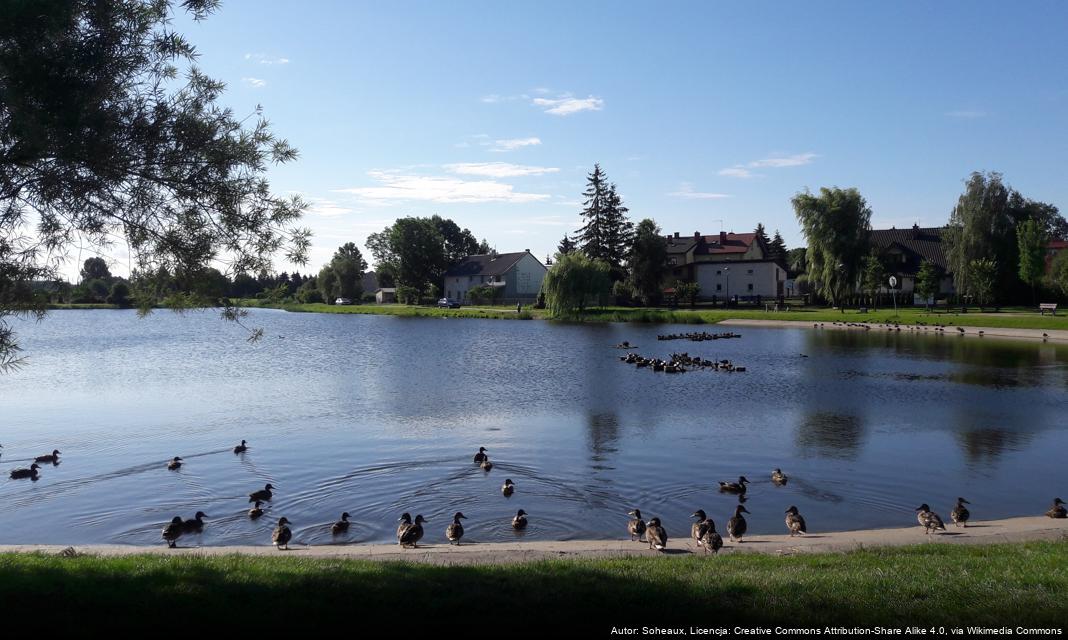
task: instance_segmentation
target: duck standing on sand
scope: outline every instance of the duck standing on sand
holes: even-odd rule
[[[967,522],[970,517],[970,511],[963,505],[970,504],[964,497],[959,497],[956,505],[951,512],[951,518],[955,525],[959,527],[967,527]]]
[[[717,553],[723,547],[723,540],[720,534],[716,530],[714,520],[706,518],[703,524],[701,537],[698,541],[698,545],[704,548],[706,555],[708,552]]]
[[[480,463],[488,459],[488,457],[485,453],[486,450],[485,447],[480,447],[478,453],[474,454],[473,462]]]
[[[183,522],[181,517],[175,516],[171,521],[162,531],[161,538],[167,542],[169,548],[176,548],[176,541],[180,538],[183,533]]]
[[[340,519],[331,526],[331,531],[332,535],[339,535],[348,531],[350,524],[348,520],[351,515],[347,512],[342,512]]]
[[[461,512],[456,512],[452,523],[447,526],[445,534],[450,543],[454,543],[458,546],[460,545],[460,541],[464,534],[464,529],[459,519],[467,519]]]
[[[248,447],[247,448],[246,440],[242,440],[241,443],[233,448],[233,453],[238,454],[246,452]]]
[[[804,518],[800,515],[796,506],[790,506],[786,511],[785,523],[792,537],[796,535],[808,533]]]
[[[727,531],[732,542],[736,540],[741,543],[747,529],[747,523],[741,513],[751,513],[742,504],[736,506],[734,515],[728,520],[727,527]]]
[[[398,524],[397,528],[396,533],[398,540],[400,539],[404,529],[407,527],[412,525],[412,519],[410,513],[404,512],[399,519],[400,524]]]
[[[273,496],[272,492],[275,488],[271,483],[267,483],[264,489],[253,492],[249,494],[249,502],[264,501],[270,501]]]
[[[253,507],[249,509],[248,513],[248,517],[254,520],[262,516],[264,512],[261,507],[261,501],[256,501]]]
[[[1060,498],[1055,498],[1052,506],[1045,514],[1047,517],[1055,519],[1063,519],[1068,518],[1068,509],[1063,505],[1067,504]]]
[[[58,460],[60,452],[58,449],[54,449],[51,454],[47,454],[35,457],[34,461],[40,463],[50,463],[55,464]]]
[[[738,482],[719,482],[719,491],[724,492],[742,494],[746,493],[746,485],[750,483],[744,476],[740,476]]]
[[[925,535],[938,530],[945,531],[945,527],[943,522],[937,514],[931,511],[928,505],[925,503],[916,509],[917,513],[917,519],[920,525],[924,527],[925,531]]]
[[[176,456],[172,460],[167,463],[167,470],[178,470],[182,465],[183,458]]]
[[[515,486],[511,479],[506,479],[504,483],[501,488],[501,493],[506,497],[510,497],[514,494]]]
[[[423,537],[424,531],[422,524],[426,522],[422,515],[417,515],[413,523],[404,527],[399,536],[399,543],[402,548],[417,548],[417,543]]]
[[[782,486],[786,484],[789,478],[777,467],[771,474],[771,478],[773,483],[778,486]]]
[[[290,524],[287,518],[281,517],[278,522],[272,533],[272,542],[278,550],[288,550],[288,543],[292,538],[292,531],[288,525]]]
[[[35,480],[38,478],[38,471],[39,467],[36,463],[32,463],[29,468],[21,468],[13,469],[10,473],[10,479],[16,479],[29,478]]]
[[[662,526],[659,518],[654,517],[646,524],[646,537],[649,544],[649,548],[660,551],[665,550],[668,539],[666,531]]]
[[[699,509],[690,516],[693,518],[698,518],[696,522],[692,523],[691,528],[691,537],[700,544],[700,540],[707,526],[707,515],[703,510]]]
[[[204,525],[203,519],[207,517],[205,513],[199,510],[195,515],[193,519],[182,521],[182,527],[183,533],[198,533],[202,532]]]
[[[526,528],[528,523],[527,519],[527,515],[525,511],[519,508],[516,515],[512,520],[511,524],[513,529],[517,530],[521,530]]]
[[[633,516],[632,520],[628,521],[627,530],[632,541],[641,541],[646,532],[646,525],[642,517],[639,509],[634,509],[627,514]]]

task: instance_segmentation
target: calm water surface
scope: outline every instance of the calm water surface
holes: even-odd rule
[[[927,501],[945,517],[958,494],[971,499],[975,519],[1041,514],[1054,496],[1068,494],[1064,457],[1068,447],[1068,347],[1028,343],[902,334],[742,328],[742,339],[700,343],[655,341],[656,333],[689,331],[695,327],[638,325],[558,325],[552,323],[299,314],[255,310],[249,321],[268,332],[260,344],[247,344],[240,329],[208,313],[159,313],[143,320],[126,311],[55,311],[43,323],[15,322],[30,363],[20,372],[0,377],[0,543],[96,543],[157,544],[162,523],[203,509],[211,518],[203,536],[183,539],[183,544],[266,544],[277,516],[293,521],[296,542],[319,544],[391,541],[400,512],[422,513],[429,520],[427,541],[439,542],[454,510],[464,511],[469,540],[621,538],[630,508],[661,517],[671,535],[686,535],[690,512],[703,507],[722,526],[738,499],[717,492],[716,482],[748,475],[751,532],[783,533],[783,510],[795,503],[813,531],[913,525],[915,505]],[[623,364],[612,345],[627,339],[648,356],[683,351],[748,366],[741,374],[700,371],[671,376]],[[63,463],[43,468],[39,481],[7,480],[8,471],[56,447]],[[248,521],[246,495],[268,482],[279,488],[265,518]],[[333,540],[327,526],[345,509],[354,516],[350,534]],[[486,446],[496,467],[486,474],[470,462],[478,446]],[[530,513],[530,528],[518,535],[507,524],[518,507]],[[773,486],[768,475],[777,466],[791,477],[786,487]],[[187,461],[179,472],[166,471],[164,462],[177,454]],[[506,476],[518,485],[510,500],[498,492]],[[249,440],[249,453],[235,456],[230,450],[242,438]]]

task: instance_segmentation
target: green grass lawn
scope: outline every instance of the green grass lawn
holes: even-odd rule
[[[84,630],[96,625],[204,628],[237,625],[269,632],[274,625],[300,624],[309,628],[340,624],[356,632],[376,623],[418,636],[466,631],[498,635],[512,628],[524,635],[537,629],[576,627],[606,635],[611,626],[676,625],[729,626],[740,624],[827,625],[918,625],[1063,626],[1068,618],[1068,541],[1004,545],[931,545],[790,557],[738,554],[719,557],[680,556],[542,561],[522,565],[458,566],[301,558],[297,551],[275,557],[207,557],[146,555],[117,558],[44,556],[33,554],[0,554],[0,593],[4,624],[9,627],[44,603],[53,605],[44,620],[49,631]]]

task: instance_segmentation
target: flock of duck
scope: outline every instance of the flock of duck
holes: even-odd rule
[[[831,323],[833,327],[852,329],[859,329],[869,331],[876,329],[884,329],[890,332],[900,332],[903,326],[907,331],[920,333],[929,331],[940,335],[947,333],[948,325],[935,323],[930,325],[923,322],[918,322],[914,325],[903,325],[894,322],[880,323],[874,325],[863,322],[841,322],[835,321]],[[967,334],[967,330],[960,326],[953,326],[957,336],[963,336]],[[818,329],[826,327],[824,322],[813,323],[813,327]],[[976,335],[982,338],[985,334],[985,330],[976,330]],[[1043,332],[1042,337],[1044,342],[1049,338],[1048,333]]]
[[[668,340],[678,340],[683,339],[698,342],[713,340],[739,338],[742,336],[733,332],[715,333],[703,332],[694,332],[679,334],[670,334],[658,335],[657,339],[661,341]]]
[[[645,357],[635,352],[631,352],[624,356],[620,356],[620,361],[629,364],[635,364],[637,368],[650,368],[654,371],[662,371],[666,373],[681,373],[694,369],[708,369],[717,371],[736,372],[746,372],[746,366],[738,366],[726,359],[718,360],[710,360],[692,356],[687,353],[672,353],[667,360]]]

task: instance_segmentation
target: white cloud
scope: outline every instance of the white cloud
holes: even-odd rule
[[[492,202],[525,203],[550,199],[549,195],[543,194],[516,192],[513,186],[492,180],[467,181],[455,178],[439,176],[423,176],[386,171],[369,171],[367,175],[381,184],[377,186],[341,189],[335,191],[353,195],[368,201],[382,203],[391,201],[418,200],[446,203],[475,203]]]
[[[243,77],[242,82],[247,86],[254,88],[262,88],[266,86],[266,81],[262,79],[251,77]]]
[[[721,199],[733,197],[729,194],[702,192],[697,192],[691,183],[684,182],[680,185],[679,190],[667,194],[672,197],[676,197],[688,199],[698,199],[702,200]]]
[[[544,112],[554,115],[566,116],[585,111],[601,111],[605,105],[603,99],[591,95],[586,98],[575,98],[568,94],[564,94],[555,99],[543,98],[533,98],[532,104],[543,108]]]
[[[944,113],[948,117],[964,119],[972,119],[984,117],[988,114],[980,110],[957,110]]]
[[[541,140],[537,137],[529,137],[525,138],[503,139],[494,141],[491,151],[498,152],[504,152],[511,151],[528,146],[536,146],[541,144]]]
[[[334,217],[354,213],[353,209],[340,205],[333,201],[322,198],[308,198],[309,206],[307,210],[307,214],[325,217]]]
[[[755,173],[750,169],[759,168],[779,168],[801,166],[809,164],[820,155],[810,152],[792,155],[774,154],[762,159],[743,164],[739,164],[720,170],[717,175],[738,178],[747,178],[758,177],[762,174]]]
[[[719,171],[718,175],[730,177],[743,178],[750,178],[756,176],[751,171],[743,167],[737,166],[734,167],[726,168]]]
[[[279,64],[277,65],[287,64],[291,61],[287,58],[281,57],[272,57],[262,53],[245,53],[244,59],[266,65],[272,65]]]
[[[530,166],[499,162],[491,162],[487,163],[458,163],[443,165],[447,172],[464,175],[474,175],[492,177],[496,178],[541,175],[559,172],[559,168]]]

